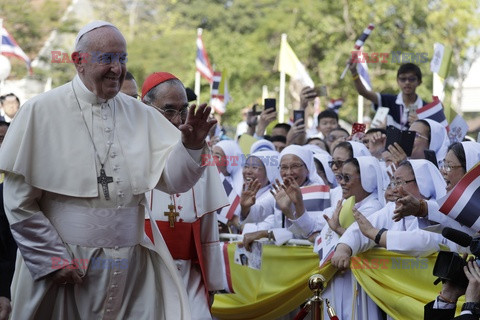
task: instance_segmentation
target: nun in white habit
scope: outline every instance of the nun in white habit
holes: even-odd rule
[[[276,150],[274,145],[272,142],[265,139],[261,139],[252,144],[252,145],[250,149],[250,154],[257,153],[255,152],[262,151],[266,151],[271,150],[269,151],[274,151]]]
[[[436,155],[437,161],[438,162],[442,161],[445,157],[449,144],[449,140],[447,132],[445,127],[441,124],[433,120],[429,119],[424,119],[428,124],[430,128],[430,140],[429,149],[435,151]]]
[[[273,195],[270,192],[260,206],[257,203],[250,208],[250,215],[259,216],[267,216],[262,222],[245,224],[243,229],[244,241],[248,238],[250,242],[256,239],[269,236],[273,236],[277,245],[280,245],[293,238],[293,234],[287,229],[290,223],[284,216],[284,214],[279,208]],[[297,145],[290,145],[283,150],[280,155],[280,173],[281,179],[288,177],[293,178],[299,187],[316,186],[324,186],[322,179],[317,174],[313,158],[313,153]],[[330,206],[330,196],[328,191],[318,194],[321,198],[309,200],[317,200],[315,204],[319,212],[325,208]],[[305,209],[308,210],[308,205]]]
[[[386,204],[383,195],[383,174],[378,161],[375,157],[369,156],[361,156],[346,161],[342,170],[343,174],[339,184],[342,191],[342,203],[351,196],[355,196],[355,203],[354,207],[368,216],[379,210]],[[321,215],[304,214],[298,215],[296,220],[290,219],[291,225],[289,229],[295,234],[305,238],[309,237],[313,234],[319,232],[326,226],[327,222],[323,216],[326,216],[331,219],[336,209],[338,203],[332,203],[332,206],[324,210]],[[340,227],[335,230],[340,236],[346,230]],[[358,188],[358,183],[357,176],[360,181],[360,188]]]
[[[356,157],[365,156],[371,156],[371,154],[363,143],[352,141],[348,141],[339,143],[332,151],[332,157],[334,161],[330,162],[330,166],[334,174],[341,174],[341,167],[336,163],[342,163],[349,159]],[[342,190],[339,184],[339,181],[337,181],[338,186],[330,190],[332,202],[333,206],[340,200],[342,199]]]
[[[242,171],[243,164],[244,160],[244,155],[239,146],[235,141],[231,140],[222,140],[213,146],[213,155],[221,158],[217,165],[221,174],[222,180],[224,179],[230,183],[234,191],[239,195],[241,194],[243,182]]]
[[[271,195],[269,191],[273,182],[280,177],[278,168],[279,164],[280,154],[276,151],[258,151],[253,153],[247,158],[243,171],[243,176],[245,183],[245,188],[246,192],[242,193],[240,202],[241,204],[241,209],[239,218],[242,225],[246,223],[256,223],[261,222],[270,214],[264,210],[257,210],[264,207],[264,202],[269,202]],[[249,202],[244,198],[253,196],[247,191],[256,191],[255,184],[258,184],[258,190],[255,194],[255,196],[251,201],[253,206],[242,205]],[[253,182],[256,178],[259,182]]]
[[[417,217],[409,216],[402,218],[396,223],[393,219],[396,202],[389,202],[386,206],[368,217],[368,221],[378,232],[374,235],[369,233],[366,237],[363,235],[358,223],[366,220],[360,210],[354,210],[354,216],[357,221],[349,227],[340,239],[334,255],[332,259],[332,264],[338,268],[345,269],[349,267],[350,257],[366,251],[375,246],[375,239],[385,239],[387,236],[382,234],[386,231],[396,231],[415,230],[420,228],[419,220]],[[402,189],[418,199],[424,200],[431,199],[438,200],[446,194],[445,189],[446,184],[437,168],[431,162],[421,159],[409,160],[400,164],[394,174],[394,194],[399,196]],[[409,246],[409,239],[402,237],[399,239],[393,239],[398,242],[398,247]],[[429,254],[433,252],[426,253],[422,248],[418,248],[421,250],[408,253],[415,256]]]
[[[460,247],[444,238],[440,233],[432,232],[433,231],[441,232],[444,227],[450,227],[462,231],[472,236],[479,230],[473,230],[459,223],[440,212],[438,202],[433,200],[426,200],[427,206],[424,207],[428,210],[425,217],[418,220],[423,222],[420,224],[427,227],[423,230],[419,229],[405,232],[401,231],[391,231],[385,232],[384,244],[382,240],[380,244],[389,250],[403,253],[416,252],[423,252],[426,254],[439,250],[439,243],[447,246],[453,251],[464,253],[466,248]],[[448,165],[452,165],[451,161],[458,161],[461,167],[451,167],[449,173],[443,166],[442,173],[445,179],[453,180],[453,176],[450,176],[450,171],[455,170],[459,170],[461,174],[469,170],[480,161],[480,144],[473,142],[462,142],[450,145],[445,161],[450,161]],[[448,182],[446,190],[448,192],[454,188],[458,180]],[[462,156],[458,157],[454,154],[460,153],[459,148],[464,150],[464,162]],[[414,207],[414,211],[419,211],[421,207]],[[431,228],[430,224],[439,228]],[[372,235],[376,231],[371,231]],[[458,178],[462,177],[457,175]]]
[[[375,157],[369,156],[362,156],[347,161],[342,167],[343,177],[341,181],[341,185],[344,190],[344,199],[355,194],[356,200],[354,208],[364,213],[367,217],[379,210],[385,205],[383,194],[383,174],[381,170],[379,162]],[[356,282],[350,270],[344,272],[338,272],[330,281],[322,296],[330,300],[340,319],[351,319],[353,314],[357,314],[356,319],[363,319],[367,320],[381,319],[381,311]],[[354,172],[357,170],[360,178],[361,189],[355,186],[358,182],[357,177]],[[355,303],[353,303],[353,290],[355,284],[359,292],[356,294]],[[346,231],[342,227],[338,227],[334,231],[341,235]],[[328,211],[329,219],[332,219],[333,207],[324,211]],[[368,317],[364,318],[362,307],[363,305],[367,306],[366,313]],[[324,318],[328,319],[326,309]],[[344,181],[347,176],[348,182]],[[338,225],[337,221],[334,225]]]
[[[329,185],[331,189],[336,188],[338,185],[334,174],[330,166],[329,167],[329,163],[332,159],[332,157],[327,153],[328,154],[318,153],[314,153],[314,161],[316,165],[317,170],[317,174],[321,177],[325,185]]]

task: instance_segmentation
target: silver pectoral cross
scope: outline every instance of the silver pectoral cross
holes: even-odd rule
[[[104,165],[102,165],[100,171],[100,175],[101,176],[97,177],[97,183],[102,185],[103,192],[106,200],[110,200],[108,184],[113,182],[113,177],[109,176],[107,176],[104,169]]]

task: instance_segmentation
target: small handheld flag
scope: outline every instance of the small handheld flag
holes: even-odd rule
[[[448,127],[448,123],[445,114],[444,115],[443,105],[442,103],[437,96],[432,97],[433,101],[431,103],[427,104],[420,108],[416,110],[419,119],[430,119],[435,121],[441,124],[446,127]]]
[[[464,176],[447,196],[439,200],[440,207],[439,211],[462,224],[476,231],[480,231],[480,162],[468,172]]]
[[[367,28],[365,28],[363,32],[360,36],[355,43],[354,48],[354,50],[360,50],[360,49],[364,44],[366,40],[369,36],[371,32],[372,32],[374,28],[374,24],[370,23]],[[350,65],[350,63],[347,63],[347,65],[342,74],[340,78],[341,79],[343,79],[345,77],[346,73],[347,72]]]
[[[344,100],[342,99],[331,99],[327,105],[328,108],[338,113],[339,110],[343,104]]]

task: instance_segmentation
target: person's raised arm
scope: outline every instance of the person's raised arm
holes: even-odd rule
[[[378,100],[377,94],[373,91],[368,90],[363,84],[357,71],[357,64],[355,63],[350,63],[350,69],[352,76],[353,82],[358,94],[364,97],[372,102],[376,105],[378,105],[379,101]]]

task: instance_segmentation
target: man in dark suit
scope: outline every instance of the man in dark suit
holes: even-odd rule
[[[10,299],[10,286],[14,271],[17,246],[12,236],[7,218],[5,214],[3,200],[3,174],[0,181],[0,320],[4,320],[8,319],[11,310]],[[0,121],[0,146],[8,128],[9,124],[3,121]]]
[[[9,224],[4,211],[3,200],[3,182],[0,185],[0,320],[4,320],[8,319],[11,310],[10,301],[10,287],[15,267],[15,260],[17,247],[10,230]]]
[[[436,300],[432,301],[425,306],[424,311],[424,320],[434,319],[437,320],[448,320],[452,319],[459,320],[478,320],[480,316],[480,268],[476,261],[469,261],[464,268],[465,275],[469,281],[467,288],[462,288],[455,285],[454,283],[447,281],[442,285],[442,290]],[[458,298],[465,293],[465,302],[462,307],[462,311],[460,316],[454,318],[456,306]]]

